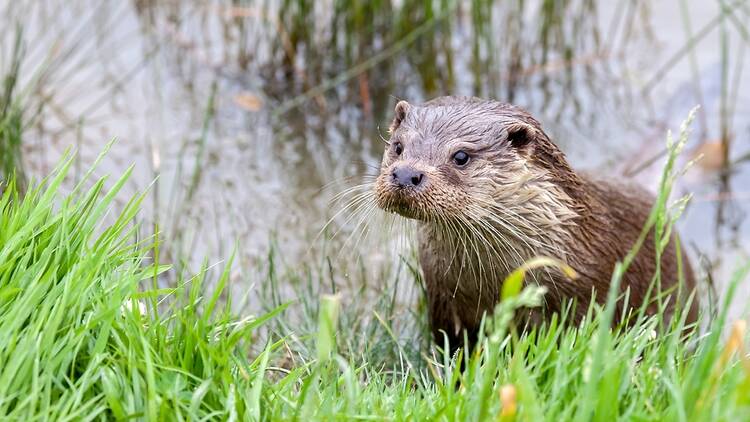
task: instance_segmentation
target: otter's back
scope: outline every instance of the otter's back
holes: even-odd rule
[[[580,271],[586,273],[585,264],[594,265],[598,273],[593,281],[597,288],[597,298],[602,302],[608,291],[609,282],[616,262],[623,260],[636,244],[652,210],[655,200],[654,195],[634,183],[624,182],[595,178],[588,175],[582,175],[598,203],[602,204],[607,224],[598,226],[601,232],[585,234],[591,245],[591,253],[602,254],[597,257],[591,257],[591,262],[579,263]],[[694,276],[687,254],[675,231],[672,231],[671,238],[661,256],[659,269],[662,291],[673,288],[681,294],[673,296],[668,307],[669,315],[674,309],[674,305],[683,306],[687,296],[686,292],[692,292],[695,286]],[[649,292],[657,268],[656,249],[654,227],[649,232],[624,277],[621,289],[630,288],[630,302],[639,304],[648,298],[652,300],[658,293],[657,285]],[[697,317],[697,304],[694,300],[689,311],[688,321],[694,321]],[[652,302],[648,309],[652,312],[657,312],[658,304]],[[679,286],[680,271],[684,282],[683,286]],[[573,256],[586,256],[585,252],[581,251]],[[605,264],[596,266],[596,261]],[[581,246],[585,248],[585,242],[581,242]],[[677,253],[679,244],[679,258]]]

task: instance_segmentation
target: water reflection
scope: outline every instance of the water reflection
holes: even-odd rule
[[[699,166],[685,177],[678,193],[695,192],[694,200],[679,226],[695,255],[701,254],[717,280],[723,280],[747,252],[748,229],[745,219],[750,178],[746,163],[749,133],[746,55],[749,9],[746,2],[692,4],[679,20],[672,11],[681,2],[600,2],[589,0],[554,2],[440,1],[302,2],[58,1],[30,0],[3,4],[4,28],[21,22],[26,48],[20,79],[27,88],[28,130],[23,150],[27,173],[44,175],[70,144],[80,148],[79,168],[85,169],[112,136],[119,139],[98,173],[119,173],[135,162],[131,193],[143,189],[155,178],[143,220],[157,222],[167,235],[172,258],[186,257],[186,264],[230,256],[237,239],[246,262],[265,255],[273,235],[290,263],[304,258],[319,231],[336,210],[329,207],[332,196],[350,186],[359,176],[375,172],[393,105],[399,97],[417,101],[448,93],[492,97],[521,104],[539,118],[576,167],[617,177],[623,174],[653,188],[658,175],[665,130],[675,129],[695,103],[703,105],[685,161],[703,153],[711,164]],[[12,32],[4,32],[1,70],[5,72]],[[384,259],[388,252],[365,245],[367,259]],[[340,218],[334,224],[346,223],[343,239],[352,231],[351,219]]]

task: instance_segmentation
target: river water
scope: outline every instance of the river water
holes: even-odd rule
[[[16,23],[21,25],[26,49],[21,71],[30,111],[41,105],[40,113],[27,130],[23,159],[27,174],[37,177],[47,174],[70,146],[78,152],[71,184],[94,160],[110,140],[117,139],[95,174],[117,176],[133,164],[135,170],[122,198],[149,189],[141,219],[146,232],[157,222],[173,260],[182,257],[187,264],[220,262],[236,249],[240,269],[264,258],[274,243],[290,266],[303,261],[320,245],[319,232],[340,208],[332,198],[375,172],[384,147],[383,140],[397,98],[417,102],[443,94],[477,95],[521,104],[539,119],[576,168],[619,178],[631,178],[654,191],[658,181],[667,129],[676,131],[692,106],[701,104],[682,163],[703,154],[704,158],[679,181],[675,197],[692,191],[694,198],[677,226],[694,260],[723,289],[732,272],[748,259],[750,184],[750,91],[747,53],[750,6],[747,1],[722,2],[666,0],[654,2],[604,1],[543,2],[559,4],[549,11],[538,2],[497,2],[473,8],[471,1],[382,2],[384,9],[375,12],[366,5],[335,9],[345,1],[310,2],[309,10],[292,2],[3,0],[0,5],[3,34],[0,69],[6,70]],[[340,233],[326,245],[333,252],[342,248],[364,262],[388,260],[395,254],[391,243],[360,241],[357,231],[350,237],[358,218],[335,217],[327,233]],[[382,235],[385,229],[379,222],[367,226]]]

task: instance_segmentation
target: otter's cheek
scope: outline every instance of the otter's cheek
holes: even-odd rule
[[[381,173],[375,181],[375,185],[373,189],[375,194],[376,202],[379,208],[386,210],[389,195],[387,183],[384,180],[383,173]]]

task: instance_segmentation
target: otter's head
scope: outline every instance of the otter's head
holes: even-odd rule
[[[401,100],[396,106],[388,143],[375,186],[376,199],[380,208],[410,218],[426,221],[462,220],[468,221],[494,215],[516,216],[520,225],[528,214],[540,214],[530,217],[545,222],[556,223],[575,214],[569,205],[572,200],[563,185],[578,180],[561,153],[542,130],[539,123],[520,108],[507,104],[473,98],[443,97],[420,105],[413,105]]]

